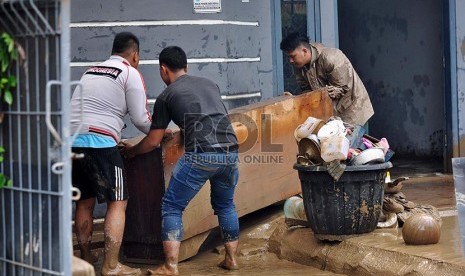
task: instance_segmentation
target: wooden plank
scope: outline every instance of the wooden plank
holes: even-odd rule
[[[162,155],[162,150],[159,148],[151,152],[124,161],[127,175],[129,196],[126,214],[125,234],[123,240],[123,255],[132,259],[159,259],[163,257],[161,234],[161,202],[164,192],[164,181]]]
[[[256,104],[230,110],[230,117],[240,144],[239,180],[235,196],[236,209],[240,217],[285,199],[301,192],[300,182],[297,173],[293,169],[293,165],[296,161],[297,145],[293,135],[295,128],[310,116],[327,120],[332,114],[332,103],[326,92],[318,90],[297,96],[284,96],[267,100]],[[163,144],[161,152],[157,150],[135,158],[125,164],[128,172],[130,195],[127,212],[125,237],[123,243],[125,257],[134,261],[161,258],[162,251],[160,237],[161,220],[153,216],[160,216],[160,206],[164,191],[177,161],[184,152],[180,133],[176,131],[173,139]],[[210,204],[210,185],[207,183],[189,204],[183,215],[184,235],[183,247],[189,249],[182,254],[189,257],[196,253],[201,244],[200,239],[191,239],[217,226],[218,222]],[[138,137],[134,141],[142,139]]]
[[[235,197],[237,212],[240,217],[292,196],[301,192],[300,182],[297,175],[292,166],[296,161],[297,145],[293,135],[295,128],[310,116],[322,119],[326,119],[332,116],[332,103],[326,92],[318,90],[297,96],[284,96],[267,100],[251,105],[230,110],[230,117],[237,136],[241,144],[240,151],[240,162],[239,167],[240,175]],[[219,225],[210,205],[210,185],[206,184],[185,210],[183,218],[184,232],[184,238],[188,238],[208,230]],[[164,172],[166,176],[170,176],[176,162],[183,152],[181,145],[174,142],[169,146],[165,146]],[[246,137],[252,135],[247,130],[254,130],[250,125],[256,125],[257,138],[253,147],[246,151],[243,147]],[[266,141],[271,141],[272,144],[282,145],[282,150],[278,152],[265,152],[261,146],[267,147]],[[263,115],[271,115],[271,124],[266,125],[266,119]],[[166,177],[165,183],[167,187],[170,177]],[[266,140],[266,135],[271,135],[271,139]]]

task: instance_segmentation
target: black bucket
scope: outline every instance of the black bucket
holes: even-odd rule
[[[326,167],[322,166],[306,166],[295,164],[294,169],[298,170],[299,177],[301,182],[303,199],[305,209],[309,225],[317,238],[324,240],[342,240],[351,236],[371,232],[375,230],[381,213],[384,193],[384,186],[387,169],[393,167],[390,162],[380,164],[357,166],[347,166],[345,172],[338,181],[334,181],[332,177],[328,174]]]

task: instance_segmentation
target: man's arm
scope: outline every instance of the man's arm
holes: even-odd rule
[[[333,48],[327,48],[321,55],[319,61],[324,69],[326,73],[329,85],[339,89],[342,94],[346,94],[353,86],[353,70],[352,65],[346,56],[339,49]]]
[[[122,154],[126,157],[131,158],[137,155],[143,154],[149,152],[153,150],[159,146],[165,134],[165,129],[152,129],[148,134],[148,135],[141,140],[137,145],[133,146],[126,144],[124,149]]]
[[[150,131],[151,120],[151,116],[147,109],[147,99],[146,95],[144,82],[141,74],[134,68],[130,67],[129,70],[128,78],[126,82],[126,101],[130,118],[134,125],[141,131],[146,134]]]
[[[169,106],[164,100],[159,97],[155,103],[154,108],[152,119],[151,129],[148,133],[148,135],[141,140],[136,146],[126,145],[123,151],[123,155],[130,158],[135,156],[141,154],[149,152],[158,147],[162,140],[165,134],[171,133],[171,131],[165,131],[168,125],[171,120],[170,117]]]

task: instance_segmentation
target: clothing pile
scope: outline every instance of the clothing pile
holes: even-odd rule
[[[308,117],[306,121],[295,129],[294,135],[298,145],[297,163],[301,165],[310,166],[326,166],[328,173],[333,177],[335,181],[339,180],[347,166],[360,166],[388,162],[394,153],[389,147],[389,144],[386,138],[377,139],[366,134],[365,128],[358,125],[354,126],[344,122],[338,117],[332,117],[326,121],[312,117]]]

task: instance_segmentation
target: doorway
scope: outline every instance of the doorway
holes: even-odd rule
[[[302,34],[307,34],[307,0],[281,0],[281,20],[282,36],[283,38],[293,32],[298,32]],[[296,83],[292,65],[288,61],[287,57],[284,53],[282,62],[283,64],[284,91],[288,91],[293,94],[297,94],[301,91],[300,87]]]
[[[446,159],[445,137],[447,133],[445,99],[446,95],[443,58],[444,48],[444,14],[442,1],[426,0],[405,1],[399,0],[387,1],[377,0],[369,1],[354,0],[350,1],[338,1],[339,41],[340,49],[348,56],[368,90],[376,114],[370,120],[370,134],[378,138],[386,137],[396,154],[394,159],[425,160],[435,170],[443,171]]]

